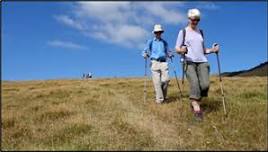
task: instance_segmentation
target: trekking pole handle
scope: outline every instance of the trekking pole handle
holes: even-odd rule
[[[188,53],[187,45],[184,44],[181,46],[186,47],[186,52],[181,54],[184,56],[186,56],[184,55]]]
[[[217,43],[215,43],[214,42],[213,47],[215,47],[220,44]]]
[[[217,43],[213,43],[212,47],[213,45],[213,48],[217,46],[219,46],[219,44]],[[214,53],[218,54],[218,50],[217,52]]]

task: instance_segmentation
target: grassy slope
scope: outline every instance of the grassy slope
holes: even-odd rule
[[[39,81],[17,82],[2,82],[2,149],[7,150],[123,150],[216,150],[267,150],[267,92],[267,77],[236,78],[236,77],[223,79],[227,105],[227,109],[229,113],[227,118],[223,118],[223,110],[218,80],[215,77],[211,79],[211,85],[209,98],[204,99],[202,106],[205,110],[205,120],[201,123],[192,122],[192,116],[187,98],[188,87],[186,82],[183,94],[185,96],[182,102],[177,99],[178,95],[175,80],[172,80],[169,90],[169,103],[161,105],[154,104],[154,94],[151,81],[149,81],[148,92],[148,99],[146,103],[143,102],[143,79],[115,79],[93,80],[61,80]]]

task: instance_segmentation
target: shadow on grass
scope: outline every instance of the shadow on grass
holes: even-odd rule
[[[188,98],[188,96],[183,94],[181,98],[181,96],[176,94],[177,95],[170,95],[166,101],[164,102],[168,104],[169,103],[175,102],[179,102],[186,101]]]
[[[206,100],[205,98],[205,100],[201,102],[201,108],[202,108],[204,112],[208,113],[212,112],[219,111],[219,110],[222,106],[222,104],[220,100],[212,99],[207,98]]]
[[[202,108],[204,112],[208,113],[218,111],[219,111],[221,107],[222,109],[222,101],[218,99],[212,98],[208,98],[210,97],[202,99],[201,105],[201,109]],[[165,101],[165,104],[167,104],[175,102],[186,102],[190,104],[189,100],[189,96],[188,95],[184,93],[181,98],[178,94],[173,94],[167,97],[169,98]]]
[[[179,101],[179,97],[177,96],[172,96],[168,97],[168,99],[163,103],[169,104],[170,103]]]

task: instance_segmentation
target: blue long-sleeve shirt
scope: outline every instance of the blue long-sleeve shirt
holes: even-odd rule
[[[169,55],[170,51],[169,51],[167,42],[161,38],[162,39],[153,38],[152,40],[148,40],[145,48],[144,49],[143,53],[145,53],[149,54],[150,58],[159,59],[166,59]]]

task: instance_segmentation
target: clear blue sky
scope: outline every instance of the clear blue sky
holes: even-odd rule
[[[163,25],[165,31],[163,38],[167,40],[171,48],[174,48],[178,32],[182,28],[187,24],[186,12],[190,8],[199,8],[202,14],[201,21],[199,27],[204,30],[206,47],[210,47],[213,42],[218,42],[221,46],[220,60],[221,59],[222,72],[248,69],[261,63],[267,61],[267,2],[181,2],[67,2],[1,2],[2,8],[2,64],[2,80],[18,80],[51,79],[80,78],[83,72],[92,72],[94,77],[134,77],[143,76],[144,72],[144,61],[141,56],[141,52],[147,39],[152,38],[151,32],[154,24],[158,23]],[[208,57],[211,68],[211,74],[217,73],[217,64],[215,55],[209,55]],[[181,76],[181,67],[178,63],[178,56],[176,56],[176,71]],[[171,67],[169,75],[173,76],[173,70]]]

